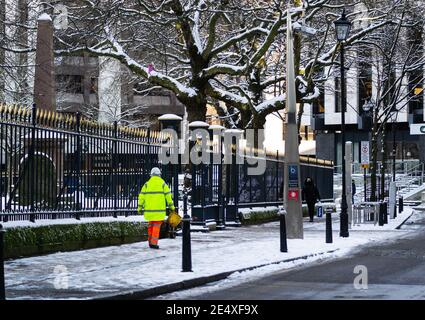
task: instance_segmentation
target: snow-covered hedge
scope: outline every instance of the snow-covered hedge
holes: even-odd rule
[[[242,224],[253,224],[266,222],[275,221],[279,219],[278,212],[278,207],[259,207],[257,208],[247,208],[239,209],[239,213]],[[303,212],[303,216],[308,216],[308,212],[307,205],[302,205]]]
[[[7,228],[5,235],[5,258],[14,258],[37,255],[61,251],[70,251],[104,246],[121,244],[147,240],[147,225],[145,222],[125,221],[115,221],[113,222],[96,222],[81,224],[69,224],[49,225],[33,227],[17,227]],[[161,234],[165,234],[164,227]]]

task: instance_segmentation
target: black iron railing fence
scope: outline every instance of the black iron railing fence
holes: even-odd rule
[[[0,158],[1,170],[0,199],[1,217],[3,221],[12,220],[28,220],[57,218],[111,216],[135,214],[137,206],[137,196],[143,183],[148,179],[150,169],[154,166],[160,166],[157,155],[164,137],[160,132],[120,126],[116,123],[110,124],[99,123],[83,118],[78,115],[66,115],[33,108],[0,106]],[[168,184],[173,184],[171,168],[166,165],[163,169],[163,175]]]
[[[42,109],[0,105],[0,221],[49,219],[114,216],[126,216],[136,214],[138,195],[143,184],[149,177],[152,166],[158,166],[162,169],[163,177],[173,191],[175,203],[179,197],[178,176],[182,171],[183,165],[162,165],[157,159],[163,142],[167,140],[167,136],[162,132],[121,126],[116,123],[111,124],[95,122],[80,116],[46,111]],[[225,164],[217,163],[211,164],[191,165],[192,179],[191,204],[193,218],[204,221],[210,218],[217,220],[237,220],[237,208],[280,204],[282,196],[283,168],[283,159],[277,154],[267,154],[266,159],[266,170],[263,175],[255,176],[247,175],[248,163],[236,164]],[[322,193],[322,198],[333,197],[333,163],[301,156],[301,175],[303,180],[308,176],[313,177]]]
[[[277,153],[267,153],[261,157],[265,162],[265,172],[259,175],[249,174],[249,166],[256,166],[256,164],[250,164],[246,161],[240,164],[234,159],[231,164],[200,164],[192,167],[192,174],[194,178],[192,185],[192,216],[194,223],[203,223],[209,220],[215,220],[219,222],[228,221],[238,221],[238,208],[248,208],[283,205],[284,158]],[[308,177],[312,178],[318,187],[321,199],[333,199],[333,162],[301,156],[300,163],[301,184]],[[258,160],[258,156],[253,158]]]

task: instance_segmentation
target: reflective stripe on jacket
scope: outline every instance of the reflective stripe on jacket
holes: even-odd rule
[[[166,211],[167,205],[170,210],[175,209],[173,202],[172,195],[170,190],[168,186],[161,177],[156,176],[152,176],[143,186],[139,195],[138,200],[138,212],[141,213],[143,212],[144,216],[147,221],[163,221],[166,215]]]

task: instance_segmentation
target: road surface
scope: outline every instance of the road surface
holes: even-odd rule
[[[245,299],[250,300],[299,299],[303,300],[314,299],[425,299],[425,219],[414,223],[407,223],[403,228],[416,229],[414,233],[391,244],[383,244],[369,247],[348,257],[343,258],[325,263],[313,265],[299,270],[281,271],[250,282],[244,283],[238,286],[200,294],[196,296],[184,297],[190,299],[202,300],[206,299],[229,300],[238,300]],[[356,266],[365,266],[367,270],[367,289],[356,289],[354,285],[355,278],[361,274],[353,272]],[[357,287],[365,284],[365,269],[361,269],[362,281],[358,278]]]

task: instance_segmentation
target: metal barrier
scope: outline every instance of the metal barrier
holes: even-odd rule
[[[364,223],[372,223],[376,225],[378,222],[380,211],[380,206],[381,202],[362,202],[353,205],[353,225],[358,225]]]

